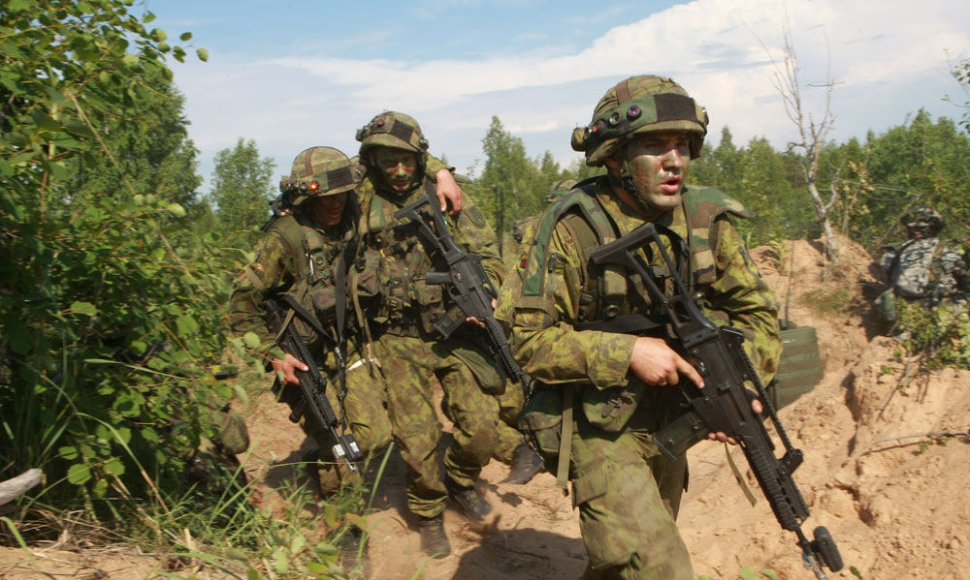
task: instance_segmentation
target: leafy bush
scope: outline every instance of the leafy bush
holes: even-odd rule
[[[957,305],[944,303],[929,309],[918,302],[908,302],[900,300],[898,319],[896,328],[905,339],[904,343],[909,353],[919,353],[923,363],[929,368],[939,368],[947,366],[962,369],[970,369],[970,316],[965,305]]]
[[[164,56],[185,59],[185,49],[169,42],[163,31],[146,27],[154,17],[148,12],[140,20],[128,12],[131,1],[9,0],[0,11],[0,240],[0,477],[34,467],[43,467],[48,484],[39,500],[60,509],[81,505],[89,516],[125,522],[148,501],[164,502],[160,489],[178,483],[185,465],[202,442],[215,437],[220,417],[215,409],[232,396],[229,388],[212,377],[207,368],[218,360],[226,343],[221,306],[229,297],[225,273],[239,267],[214,249],[210,241],[183,237],[180,246],[168,241],[187,227],[181,196],[196,185],[192,147],[179,148],[185,129],[169,119],[149,127],[142,118],[135,125],[166,147],[144,147],[180,155],[177,172],[171,160],[155,159],[134,171],[116,161],[127,145],[113,142],[124,111],[136,111],[135,104],[178,109],[174,94],[155,87],[172,79]],[[109,166],[113,177],[98,187],[84,172]],[[192,172],[183,181],[159,178]]]
[[[125,202],[118,196],[89,199],[81,211],[51,216],[32,238],[17,237],[10,243],[10,253],[21,258],[14,279],[36,286],[23,294],[0,296],[4,336],[4,376],[0,385],[0,402],[3,406],[1,464],[43,468],[50,484],[47,500],[61,503],[76,494],[83,496],[86,508],[95,509],[95,501],[120,496],[156,496],[156,488],[173,484],[204,438],[216,439],[219,422],[216,411],[232,397],[231,388],[219,381],[207,369],[219,361],[226,344],[222,306],[228,299],[228,283],[220,266],[229,266],[207,246],[176,249],[168,246],[165,228],[178,228],[180,207],[141,195]],[[7,203],[11,216],[26,212],[28,208]],[[98,516],[111,501],[99,501]]]

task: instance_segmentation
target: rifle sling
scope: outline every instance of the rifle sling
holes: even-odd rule
[[[617,316],[611,319],[587,322],[579,322],[574,325],[574,330],[589,330],[642,336],[662,332],[665,326],[665,322],[648,317],[642,314],[627,314]]]
[[[557,485],[566,492],[570,459],[571,442],[573,426],[573,414],[575,402],[575,384],[569,384],[563,390],[563,409],[561,423],[560,446],[557,469],[556,480]]]
[[[295,297],[289,294],[283,294],[282,297],[294,314],[298,316],[312,328],[316,332],[323,337],[330,337],[314,315],[307,310]]]

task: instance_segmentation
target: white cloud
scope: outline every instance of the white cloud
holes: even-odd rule
[[[577,157],[567,146],[573,126],[587,122],[597,99],[613,84],[631,74],[655,73],[672,76],[709,110],[712,120],[710,135],[716,140],[725,124],[731,128],[736,144],[743,145],[754,136],[765,136],[780,148],[795,134],[772,80],[771,58],[782,58],[783,28],[787,23],[799,62],[805,104],[819,115],[824,105],[825,90],[808,88],[809,84],[837,83],[831,100],[838,119],[833,137],[838,140],[899,124],[921,107],[945,115],[944,94],[956,92],[947,64],[970,55],[970,42],[965,23],[970,21],[970,6],[943,0],[923,0],[918,6],[898,0],[874,3],[863,0],[696,0],[613,29],[579,52],[549,57],[535,54],[470,61],[442,59],[414,64],[388,58],[363,61],[329,58],[319,50],[249,62],[220,62],[175,66],[177,84],[186,95],[191,136],[210,160],[218,149],[231,146],[239,136],[254,139],[264,154],[276,156],[281,168],[306,145],[329,144],[354,153],[353,131],[385,108],[409,112],[421,122],[436,154],[446,154],[452,163],[463,169],[481,157],[481,142],[494,115],[508,130],[522,137],[531,156],[538,157],[547,149],[564,164]]]

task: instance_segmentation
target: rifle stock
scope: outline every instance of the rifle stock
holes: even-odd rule
[[[744,336],[739,330],[729,327],[717,327],[702,314],[684,283],[677,275],[673,276],[676,291],[672,297],[665,296],[658,281],[639,254],[641,248],[661,256],[671,274],[678,271],[663,244],[655,224],[647,223],[626,235],[591,252],[590,260],[597,265],[612,264],[624,267],[641,278],[652,300],[661,307],[674,333],[666,339],[671,346],[694,365],[704,380],[704,387],[700,388],[684,379],[680,383],[688,411],[654,436],[654,441],[666,455],[676,457],[712,432],[722,432],[738,442],[781,528],[795,533],[806,565],[819,580],[825,580],[824,565],[834,572],[842,568],[841,556],[827,529],[820,526],[815,529],[813,541],[808,541],[800,526],[809,515],[808,508],[791,474],[803,461],[802,452],[792,446],[768,398],[763,385],[743,347]],[[752,394],[745,384],[753,385],[785,448],[785,454],[779,459],[774,452],[775,447],[763,422],[751,407]]]
[[[345,460],[352,471],[356,471],[356,464],[363,459],[363,455],[352,433],[340,434],[342,424],[326,396],[327,379],[320,374],[315,358],[310,352],[292,323],[282,329],[285,319],[285,311],[275,300],[268,300],[263,303],[270,330],[278,335],[280,347],[307,365],[308,371],[296,370],[295,372],[299,380],[300,403],[294,406],[290,415],[290,421],[297,422],[303,417],[312,433],[326,433],[331,440],[329,445],[335,458]],[[317,441],[321,448],[325,447],[324,442]],[[320,334],[323,329],[317,329]]]
[[[498,295],[484,268],[481,255],[467,252],[459,246],[448,232],[448,228],[435,199],[429,190],[428,195],[396,212],[395,218],[409,220],[417,226],[419,235],[429,250],[433,249],[441,255],[448,269],[444,272],[428,272],[424,283],[442,285],[456,306],[435,322],[435,327],[443,338],[447,339],[464,323],[467,317],[472,317],[482,322],[489,342],[509,376],[527,385],[527,377],[515,361],[501,325],[495,318],[492,302]],[[420,209],[425,205],[429,206],[434,228],[421,217]]]

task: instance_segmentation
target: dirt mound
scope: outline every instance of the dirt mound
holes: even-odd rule
[[[869,281],[868,256],[862,248],[842,240],[845,249],[839,266],[824,272],[818,243],[797,242],[789,248],[792,277],[778,269],[778,254],[762,247],[752,253],[782,302],[789,298],[789,318],[800,326],[815,326],[826,368],[824,378],[816,388],[779,413],[794,446],[803,450],[806,460],[793,476],[812,512],[803,529],[810,536],[815,526],[825,525],[839,545],[846,569],[829,577],[855,578],[849,568],[855,568],[862,578],[964,578],[970,561],[964,533],[970,523],[970,507],[954,495],[970,474],[970,448],[967,433],[970,422],[970,373],[946,369],[935,373],[917,372],[916,363],[903,357],[899,343],[885,336],[867,340],[867,327],[855,307],[847,313],[814,314],[810,304],[823,309],[823,301],[835,297],[858,307],[862,282]],[[691,551],[696,572],[718,578],[736,578],[741,567],[773,569],[782,578],[813,578],[803,567],[794,535],[781,529],[763,498],[751,509],[734,479],[721,446],[700,444],[691,450],[692,478],[679,523]],[[730,449],[737,465],[746,466],[740,450]],[[758,496],[757,485],[746,468],[742,470]]]
[[[812,512],[803,528],[810,537],[815,526],[826,525],[841,550],[846,569],[829,578],[963,578],[970,569],[966,532],[970,527],[970,506],[958,495],[970,478],[970,396],[970,373],[949,370],[921,372],[893,339],[877,336],[866,326],[861,288],[869,280],[870,258],[862,248],[845,240],[839,266],[825,269],[819,242],[794,242],[780,247],[756,249],[751,253],[783,304],[783,314],[797,325],[815,327],[826,371],[820,384],[779,413],[793,446],[804,450],[805,462],[793,475]],[[404,470],[399,457],[392,453],[369,516],[372,578],[384,580],[409,579],[500,580],[573,579],[581,577],[586,561],[575,510],[547,472],[524,486],[500,484],[508,468],[494,461],[483,471],[481,485],[496,512],[485,524],[472,524],[450,508],[444,518],[454,554],[438,561],[423,557],[404,500]],[[692,448],[690,486],[683,502],[680,525],[698,574],[734,580],[742,568],[771,569],[782,579],[813,578],[803,566],[794,535],[779,527],[738,449],[707,443]],[[307,446],[301,431],[287,420],[285,409],[266,394],[259,398],[249,418],[254,447],[246,457],[246,471],[271,501],[282,501],[272,491],[281,485],[302,482],[302,475],[287,465],[299,459]],[[748,504],[728,465],[727,453],[731,454],[758,500],[756,507]],[[42,577],[11,574],[8,557],[24,561],[21,551],[0,553],[0,575],[12,578]],[[101,578],[150,577],[133,571],[116,574],[95,561],[88,566],[105,573]]]

